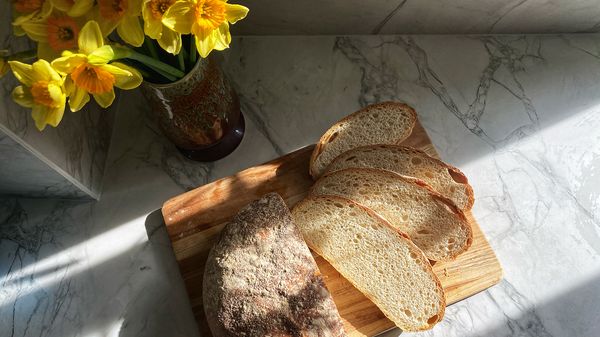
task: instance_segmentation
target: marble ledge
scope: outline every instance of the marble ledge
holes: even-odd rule
[[[474,213],[504,267],[505,278],[499,285],[448,307],[443,321],[431,331],[403,336],[596,336],[600,324],[600,180],[597,168],[600,162],[600,36],[592,35],[504,36],[243,37],[235,39],[222,64],[238,90],[248,129],[241,146],[231,156],[213,163],[193,163],[182,158],[152,122],[140,92],[123,92],[123,115],[118,113],[101,201],[85,202],[8,198],[0,201],[0,332],[9,331],[9,336],[197,336],[197,331],[157,208],[169,197],[312,143],[331,123],[362,106],[382,100],[401,100],[413,105],[443,159],[464,170],[474,188],[476,197]],[[397,329],[384,336],[399,336]]]
[[[315,0],[293,1],[265,0],[247,0],[242,3],[250,9],[249,16],[232,26],[232,31],[237,35],[349,35],[372,34],[479,34],[534,33],[565,33],[598,32],[600,28],[599,15],[600,9],[594,0],[565,1],[556,0],[462,0],[453,2],[425,0],[395,0],[370,2],[359,0]]]

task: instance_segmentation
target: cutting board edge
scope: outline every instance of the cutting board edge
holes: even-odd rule
[[[168,199],[162,204],[161,209],[161,213],[167,229],[171,224],[168,218],[168,214],[165,213],[165,209],[169,209],[169,205],[177,200],[181,200],[187,198],[195,193],[197,193],[197,189],[201,188],[205,186],[213,184],[217,184],[222,181],[225,181],[233,175],[229,175],[211,182],[198,186],[190,190],[172,197]],[[241,174],[252,170],[256,170],[261,167],[273,164],[279,162],[285,162],[286,159],[293,156],[297,156],[310,149],[312,151],[316,145],[315,143],[300,147],[284,155],[267,161],[260,164],[254,165],[241,170],[233,174]],[[308,168],[307,171],[308,174]]]
[[[172,244],[190,235],[186,230],[181,231],[181,224],[185,221],[185,228],[196,226],[192,218],[173,216],[169,222],[167,217],[174,214],[168,212],[176,210],[182,205],[189,206],[189,202],[210,202],[210,200],[203,198],[198,199],[193,196],[199,192],[212,192],[209,186],[242,174],[251,172],[255,174],[272,169],[283,172],[289,172],[289,168],[294,166],[287,166],[286,161],[293,161],[308,156],[314,145],[307,145],[285,155],[255,166],[250,167],[231,175],[183,193],[166,201],[161,209],[169,237]],[[504,272],[499,260],[476,219],[472,217],[473,224],[479,228],[483,240],[482,244],[486,246],[482,256],[487,257],[484,267],[493,268],[490,273],[479,279],[473,279],[467,278],[467,283],[457,284],[454,290],[448,290],[456,294],[455,299],[447,304],[450,305],[484,291],[500,283],[503,278]],[[433,157],[440,158],[427,133],[418,120],[413,133],[402,145],[413,146],[424,150]],[[198,294],[189,291],[190,287],[195,287],[192,279],[184,279],[188,296],[191,302]],[[370,335],[374,336],[389,330],[385,322],[380,320],[372,322],[386,329]],[[359,329],[350,330],[349,337],[365,336]],[[289,195],[289,189],[278,186],[274,191]],[[183,276],[187,267],[181,264],[182,260],[177,259],[180,272]],[[199,326],[202,327],[201,323],[202,317],[196,317]],[[203,215],[210,219],[211,215],[207,212]],[[306,174],[308,176],[308,166],[305,162]],[[272,167],[276,163],[282,163],[278,167]],[[296,172],[304,172],[303,169],[297,169]],[[452,279],[456,276],[448,276]],[[483,281],[478,284],[478,280]],[[195,214],[201,214],[201,211]],[[174,253],[176,254],[174,245]]]

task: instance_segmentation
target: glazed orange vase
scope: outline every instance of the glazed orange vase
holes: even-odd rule
[[[152,112],[164,134],[179,150],[186,157],[192,160],[206,162],[219,160],[235,150],[242,140],[245,129],[245,123],[240,108],[239,100],[230,83],[215,60],[209,57],[205,59],[200,58],[192,70],[179,80],[175,82],[163,84],[156,84],[145,81],[142,87],[142,91],[149,102]]]

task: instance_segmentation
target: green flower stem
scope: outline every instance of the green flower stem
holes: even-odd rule
[[[177,54],[179,68],[180,70],[185,72],[185,68],[184,57],[185,50],[182,48],[178,54],[178,56]]]
[[[159,58],[158,55],[156,47],[153,42],[150,38],[147,37],[144,39],[144,43],[146,47],[149,51],[152,58],[157,59]]]
[[[180,70],[158,60],[143,54],[137,52],[133,50],[123,46],[113,46],[114,56],[115,54],[115,59],[125,58],[138,61],[150,67],[158,72],[162,75],[171,75],[169,76],[164,76],[172,80],[182,78],[185,74]]]
[[[190,47],[189,52],[190,58],[189,56],[190,63],[191,65],[189,66],[193,68],[196,62],[197,58],[197,51],[195,43],[195,38],[194,36],[190,36]]]
[[[159,69],[153,68],[155,71],[168,80],[172,82],[175,82],[178,78]]]

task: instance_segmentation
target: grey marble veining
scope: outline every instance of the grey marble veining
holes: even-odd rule
[[[432,330],[407,336],[562,336],[595,337],[600,328],[600,184],[598,169],[600,158],[600,35],[556,35],[548,36],[381,36],[345,37],[248,37],[233,40],[233,48],[225,54],[224,66],[239,93],[248,129],[240,147],[226,159],[208,164],[186,161],[159,132],[139,91],[124,92],[109,156],[102,200],[87,202],[6,198],[0,204],[0,336],[197,336],[196,327],[158,208],[167,198],[314,142],[332,122],[368,103],[392,99],[413,105],[443,159],[463,169],[474,187],[476,200],[473,212],[503,265],[505,279],[495,287],[448,307],[443,321]],[[384,336],[399,336],[397,329]]]
[[[431,0],[394,0],[372,1],[350,0],[306,0],[302,1],[282,0],[248,0],[241,2],[250,9],[250,13],[246,19],[236,24],[232,29],[236,34],[251,35],[321,35],[376,34],[470,34],[513,33],[565,33],[598,32],[600,28],[600,8],[595,0],[566,1],[562,0],[461,0],[453,1]]]
[[[9,193],[27,197],[35,197],[39,196],[100,198],[103,174],[111,136],[113,115],[118,105],[118,98],[110,109],[102,109],[93,103],[88,105],[79,113],[72,113],[67,110],[61,123],[56,129],[48,125],[42,133],[35,128],[30,109],[22,108],[11,100],[11,92],[18,83],[12,74],[8,74],[0,80],[0,129],[6,130],[13,137],[18,138],[18,142],[26,144],[28,148],[34,149],[32,156],[41,158],[37,164],[31,161],[33,167],[24,167],[21,173],[3,177],[5,181],[11,180],[12,190],[0,190],[0,195]],[[27,50],[35,46],[25,37],[18,38],[12,35],[10,1],[1,1],[0,6],[0,49],[7,49],[13,52]],[[36,184],[29,184],[18,191],[19,182],[25,179],[34,179],[34,176],[25,176],[25,172],[36,169],[39,173],[42,167],[46,167],[50,170],[44,174],[38,174]],[[71,183],[70,187],[56,189],[56,179],[40,180],[44,177],[53,177],[58,174],[63,176],[62,180]],[[7,170],[6,163],[0,163],[0,169]],[[74,193],[67,192],[64,188],[75,191]],[[18,156],[17,152],[11,156]],[[40,189],[33,189],[34,185]]]
[[[0,130],[0,173],[0,194],[5,195],[26,195],[39,198],[56,197],[73,199],[80,198],[85,198],[86,194],[80,189],[75,187],[73,183],[43,162],[20,144]]]

